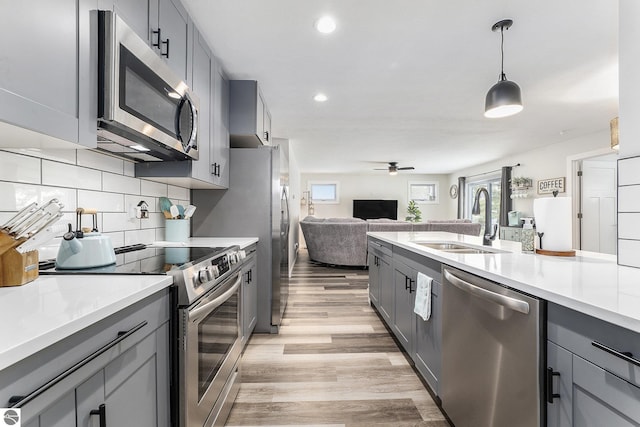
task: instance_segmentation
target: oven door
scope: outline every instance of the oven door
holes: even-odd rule
[[[116,15],[110,12],[101,12],[100,67],[99,84],[102,89],[99,94],[99,116],[102,120],[99,125],[117,133],[113,128],[131,129],[141,136],[135,142],[142,146],[138,150],[144,151],[147,137],[175,151],[176,155],[188,159],[198,159],[197,139],[198,109],[198,101],[185,83],[177,77],[164,61]]]
[[[239,270],[227,279],[219,286],[199,300],[197,304],[181,310],[181,324],[179,330],[181,335],[179,355],[180,361],[180,407],[181,426],[202,426],[219,398],[228,380],[232,375],[241,354],[240,305],[240,287],[242,275]]]

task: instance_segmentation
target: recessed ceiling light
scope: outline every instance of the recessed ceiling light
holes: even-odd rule
[[[332,33],[336,28],[336,22],[331,16],[325,16],[318,19],[315,23],[315,27],[320,33],[327,34]]]
[[[317,102],[324,102],[328,100],[328,98],[325,94],[321,93],[319,93],[315,95],[313,99]]]

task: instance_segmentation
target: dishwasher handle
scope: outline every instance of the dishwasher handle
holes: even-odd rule
[[[530,308],[528,302],[515,298],[499,294],[470,283],[454,275],[445,268],[444,273],[445,278],[453,285],[462,290],[480,298],[484,299],[518,312],[525,314],[529,314]]]

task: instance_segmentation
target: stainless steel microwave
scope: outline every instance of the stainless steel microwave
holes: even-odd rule
[[[165,61],[118,16],[111,11],[100,11],[98,22],[98,148],[137,161],[198,160],[198,100],[184,81],[177,77]]]

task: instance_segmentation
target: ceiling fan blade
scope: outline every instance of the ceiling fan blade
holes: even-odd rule
[[[396,169],[401,170],[413,170],[416,168],[412,167],[399,167]]]
[[[375,168],[372,170],[388,170],[388,168]]]

